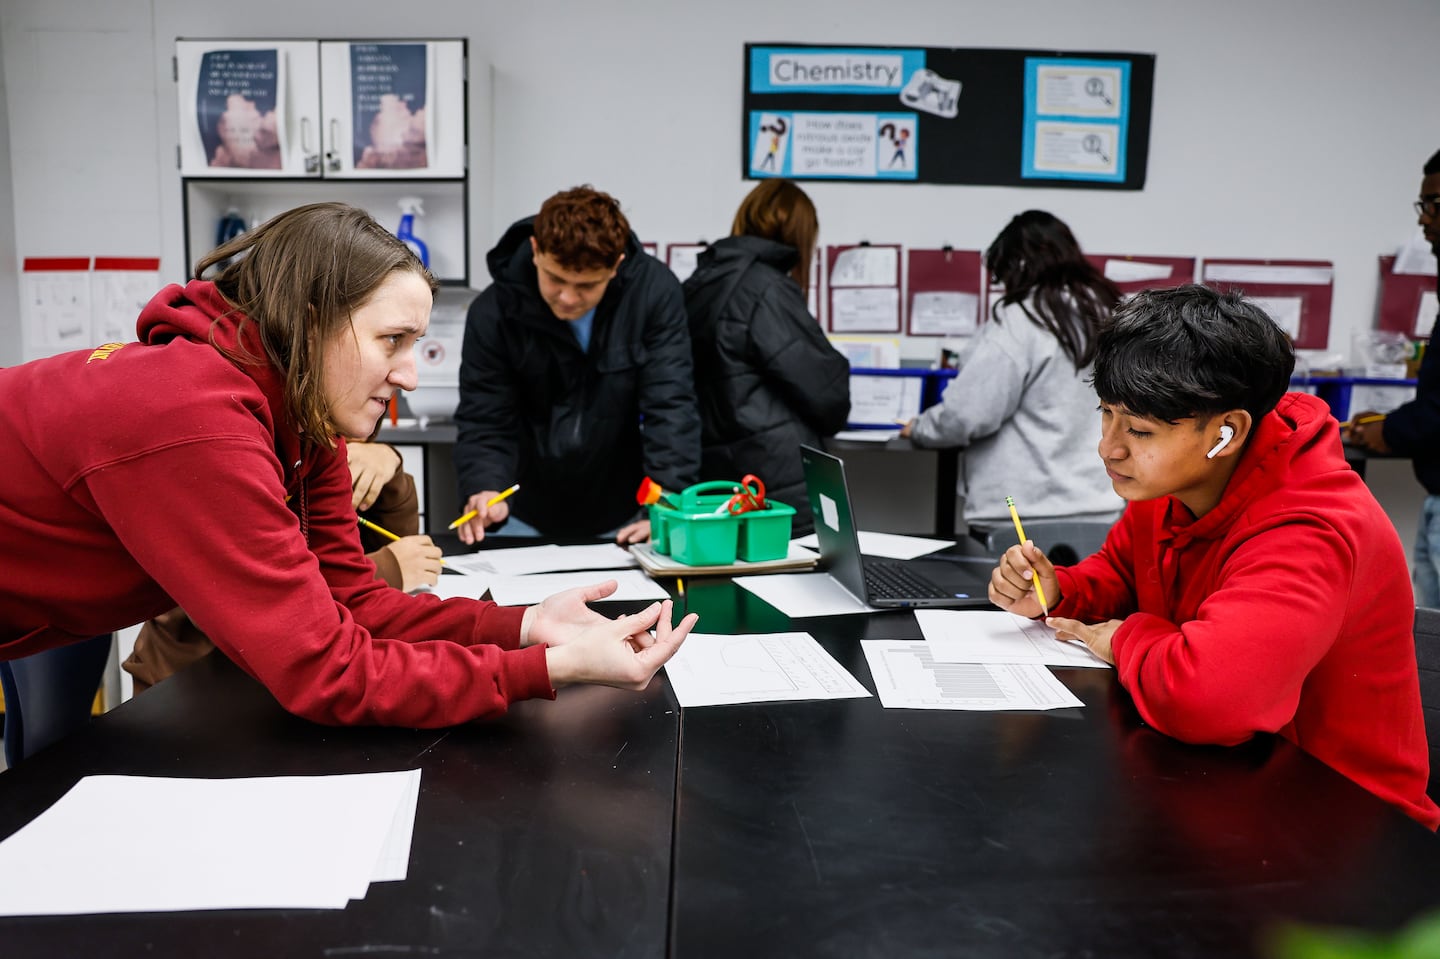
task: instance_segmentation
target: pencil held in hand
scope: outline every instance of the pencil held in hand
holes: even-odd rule
[[[357,517],[359,524],[393,542],[398,541],[401,537],[371,521],[363,517]]]
[[[1006,502],[1013,520],[1019,541],[1023,545],[1026,539],[1022,524],[1012,497],[1006,496]],[[1049,617],[1048,604],[1038,577],[1032,570],[1032,582],[1039,602],[1046,617]]]
[[[520,489],[520,484],[517,483],[488,500],[485,505],[487,508],[500,502]],[[479,510],[471,510],[458,518],[449,525],[448,529],[453,530],[475,518],[478,514]]]

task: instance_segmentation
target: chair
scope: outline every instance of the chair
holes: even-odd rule
[[[1416,607],[1414,630],[1422,705],[1427,738],[1429,744],[1430,774],[1428,794],[1440,801],[1440,610]]]
[[[12,766],[88,723],[94,698],[107,662],[113,638],[110,633],[0,664],[0,686],[3,690],[5,711],[3,738],[6,765]]]
[[[1023,522],[1027,537],[1043,550],[1051,562],[1057,565],[1071,565],[1087,557],[1100,549],[1114,521],[1058,519],[1027,520]],[[1020,542],[1012,523],[992,527],[972,526],[969,534],[981,544],[989,555],[997,558],[1009,548]]]

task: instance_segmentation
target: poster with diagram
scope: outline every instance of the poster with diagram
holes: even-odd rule
[[[1137,190],[1145,186],[1155,55],[1138,53],[1097,53],[996,49],[758,43],[745,45],[745,84],[742,102],[742,175],[747,178],[1004,185]]]

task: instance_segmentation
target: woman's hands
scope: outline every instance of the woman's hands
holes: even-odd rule
[[[589,608],[588,603],[603,599],[614,592],[618,584],[611,580],[594,585],[563,591],[526,610],[521,627],[521,646],[545,643],[551,684],[556,688],[575,683],[592,683],[636,690],[645,688],[658,670],[673,656],[698,620],[694,613],[672,626],[673,605],[670,600],[653,604],[640,612],[609,619]]]

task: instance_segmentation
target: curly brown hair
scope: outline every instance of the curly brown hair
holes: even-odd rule
[[[539,251],[554,258],[565,269],[580,272],[614,269],[621,259],[631,232],[629,224],[615,198],[588,185],[584,185],[555,194],[545,201],[534,221],[534,235]]]

